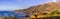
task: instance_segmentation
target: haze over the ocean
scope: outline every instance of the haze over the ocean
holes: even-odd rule
[[[36,5],[47,2],[51,2],[53,0],[0,0],[0,10],[11,10],[20,9],[24,9],[34,5]]]

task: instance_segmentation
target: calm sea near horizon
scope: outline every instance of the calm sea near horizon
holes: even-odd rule
[[[1,17],[5,16],[6,18],[7,16],[12,16],[13,17],[13,16],[19,19],[19,18],[24,18],[24,17],[26,14],[25,13],[16,13],[11,11],[0,11],[0,19]],[[14,15],[12,16],[12,15]]]

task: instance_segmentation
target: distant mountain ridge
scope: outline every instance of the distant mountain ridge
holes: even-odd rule
[[[48,13],[52,11],[53,10],[60,10],[60,2],[49,2],[51,3],[40,4],[42,5],[33,6],[27,9],[17,10],[15,10],[15,12],[19,12],[30,13],[41,13],[39,14],[44,13]]]

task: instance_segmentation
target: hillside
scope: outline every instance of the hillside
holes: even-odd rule
[[[60,3],[58,2],[49,2],[51,3],[47,3],[35,6],[30,7],[27,9],[19,10],[15,10],[15,12],[19,12],[28,13],[32,14],[33,13],[37,13],[41,14],[45,13],[49,13],[54,10],[58,10],[59,12],[60,8]]]

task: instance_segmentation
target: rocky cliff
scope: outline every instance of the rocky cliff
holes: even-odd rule
[[[30,13],[39,13],[40,14],[45,13],[49,13],[54,10],[60,10],[60,2],[49,2],[51,3],[47,3],[35,6],[30,7],[27,9],[19,10],[15,10],[15,12],[19,12]]]

